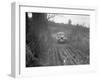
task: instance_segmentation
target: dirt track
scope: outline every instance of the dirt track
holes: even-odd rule
[[[60,31],[66,32],[65,33],[67,38],[67,34],[71,33],[70,32],[70,30],[67,30],[63,28],[59,28],[55,27],[57,28],[53,27],[50,27],[50,33],[51,31],[50,35],[49,39],[50,37],[49,41],[48,39],[49,47],[47,51],[48,57],[46,60],[47,62],[48,63],[43,65],[52,65],[50,66],[55,65],[72,65],[85,64],[89,64],[89,55],[86,55],[85,52],[81,51],[81,50],[76,48],[69,44],[69,42],[63,43],[58,43],[55,37],[56,33]]]

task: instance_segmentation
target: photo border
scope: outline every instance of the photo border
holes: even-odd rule
[[[21,14],[21,10],[22,12],[21,8],[25,6],[28,7],[44,8],[46,8],[50,9],[50,8],[59,10],[59,9],[67,11],[66,10],[76,9],[74,10],[78,11],[77,10],[85,11],[89,11],[91,13],[87,13],[91,16],[92,13],[92,17],[90,17],[94,20],[90,21],[92,22],[92,26],[95,26],[95,13],[96,9],[78,8],[69,8],[71,7],[67,8],[57,7],[53,7],[37,6],[32,6],[32,4],[26,4],[16,3],[12,3],[12,13],[14,16],[12,19],[12,27],[16,27],[12,30],[13,33],[12,34],[14,33],[14,35],[11,36],[14,37],[14,41],[12,37],[12,44],[15,44],[11,46],[16,48],[14,49],[16,50],[12,51],[12,71],[11,71],[13,76],[15,77],[28,76],[40,75],[44,75],[59,74],[65,73],[65,74],[69,73],[67,74],[72,73],[76,73],[80,72],[78,73],[90,72],[94,72],[96,67],[95,62],[95,55],[93,54],[95,49],[94,48],[93,44],[91,45],[95,39],[94,40],[95,32],[95,27],[92,27],[92,30],[90,27],[90,39],[91,37],[90,44],[90,53],[92,52],[92,56],[89,58],[91,58],[90,60],[92,59],[93,63],[93,65],[91,65],[92,63],[90,62],[90,65],[80,65],[70,66],[68,64],[68,68],[67,66],[52,66],[51,68],[51,65],[49,69],[49,67],[39,67],[41,68],[32,67],[34,68],[32,71],[32,68],[29,68],[30,70],[26,70],[26,68],[22,67],[26,65],[22,65],[22,59],[25,60],[25,58],[22,58],[22,54],[20,54],[24,52],[20,49],[23,49],[24,51],[25,47],[25,43],[24,46],[24,50],[21,46],[23,40],[21,39],[23,39],[22,36],[23,32],[22,31],[23,29],[22,24],[23,26],[22,21],[21,19],[23,14]],[[82,67],[85,66],[85,67],[80,70],[78,69]],[[25,16],[24,14],[24,18],[25,20]],[[91,23],[90,24],[91,27]],[[25,24],[23,25],[25,26]],[[23,28],[25,29],[25,27]],[[67,72],[66,71],[67,68]],[[31,70],[31,72],[29,71]],[[25,35],[25,32],[24,33]],[[15,35],[15,38],[14,36]],[[92,48],[92,51],[91,50]],[[15,33],[14,32],[15,31]]]

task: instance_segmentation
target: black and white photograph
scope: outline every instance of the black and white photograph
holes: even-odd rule
[[[25,54],[26,60],[26,67],[34,67],[51,66],[64,66],[81,65],[89,65],[90,63],[90,49],[89,44],[90,22],[90,16],[85,14],[76,14],[58,13],[48,13],[30,12],[25,12],[25,16],[26,36],[25,42],[26,48],[26,56]]]

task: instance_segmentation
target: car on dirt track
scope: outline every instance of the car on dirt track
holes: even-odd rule
[[[56,39],[58,43],[65,43],[67,40],[66,36],[65,38],[65,33],[63,32],[58,32],[56,36]]]

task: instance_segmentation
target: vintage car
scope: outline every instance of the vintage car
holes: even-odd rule
[[[67,39],[65,36],[65,33],[63,32],[58,32],[56,36],[56,39],[58,43],[65,43]]]

